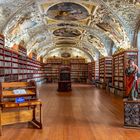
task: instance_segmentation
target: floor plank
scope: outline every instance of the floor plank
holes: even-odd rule
[[[61,93],[57,92],[57,84],[44,84],[40,89],[40,97],[43,102],[43,130],[34,129],[28,128],[27,124],[19,124],[7,126],[4,126],[3,132],[3,136],[0,137],[0,140],[25,140],[26,137],[29,140],[140,140],[140,130],[131,129],[127,129],[123,128],[123,104],[122,99],[104,91],[105,90],[98,89],[90,85],[74,84],[72,87],[72,91],[68,93]]]

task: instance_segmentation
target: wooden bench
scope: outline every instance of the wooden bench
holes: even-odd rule
[[[42,105],[41,101],[38,98],[37,93],[37,89],[35,81],[32,81],[28,82],[4,82],[0,83],[0,135],[2,135],[2,126],[16,123],[28,122],[34,126],[35,126],[40,129],[42,129],[42,128],[41,109]],[[16,93],[15,95],[14,91],[18,89],[19,90],[25,90],[26,93],[18,94]],[[23,100],[24,98],[23,102],[17,102],[17,98],[19,99],[20,96]],[[38,116],[38,120],[37,118]]]

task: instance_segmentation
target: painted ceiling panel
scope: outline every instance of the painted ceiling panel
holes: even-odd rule
[[[108,45],[111,41],[118,48],[129,48],[133,46],[131,46],[130,33],[133,34],[137,23],[140,17],[140,0],[77,0],[19,0],[0,0],[0,30],[6,37],[6,46],[10,48],[13,44],[18,43],[23,39],[28,52],[39,50],[37,55],[43,55],[44,56],[50,52],[51,48],[55,48],[62,47],[66,49],[69,47],[75,47],[84,51],[90,54],[94,59],[98,57],[96,54],[104,55],[105,56],[110,54],[108,50],[112,48]]]

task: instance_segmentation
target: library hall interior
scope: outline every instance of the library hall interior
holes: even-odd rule
[[[140,0],[0,0],[0,140],[91,140],[140,140]]]

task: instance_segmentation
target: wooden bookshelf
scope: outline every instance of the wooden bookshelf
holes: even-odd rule
[[[72,58],[66,59],[62,58],[58,58],[54,57],[56,58],[51,58],[47,59],[45,64],[44,65],[47,77],[47,81],[50,82],[58,82],[58,75],[59,69],[61,65],[68,66],[71,68],[71,78],[72,82],[76,82],[85,83],[87,82],[88,74],[88,65],[89,64],[85,63],[85,59],[79,58]]]
[[[39,83],[41,83],[41,81],[45,81],[46,77],[46,76],[42,67],[43,64],[28,57],[20,54],[18,52],[4,48],[0,48],[0,81],[5,82],[23,81],[34,80]]]
[[[109,84],[107,83],[112,81],[112,57],[103,57],[105,58],[100,58],[99,61],[99,78],[100,82],[104,84]]]
[[[53,57],[52,58],[48,58],[45,62],[45,63],[50,64],[62,64],[62,59],[61,58]]]
[[[47,78],[47,82],[58,82],[58,77],[59,69],[62,64],[60,63],[55,63],[57,62],[53,63],[48,63],[44,64],[44,66]]]
[[[93,75],[95,79],[95,80],[99,80],[99,61],[95,61],[94,66],[94,71],[95,73]]]
[[[95,83],[95,81],[99,80],[99,61],[93,61],[90,63],[88,63],[88,78],[89,82]]]
[[[125,51],[119,52],[113,55],[113,70],[112,70],[113,72],[112,83],[114,87],[116,90],[120,90],[125,91],[127,87],[126,86],[126,80],[125,71],[128,65],[128,61],[131,57],[132,58],[134,59],[136,64],[138,64],[138,51],[136,50],[129,50]],[[120,92],[122,96],[126,96],[125,95],[125,92],[122,93]],[[124,95],[122,95],[123,93]]]
[[[5,40],[4,36],[0,34],[0,48],[3,48],[5,44]]]
[[[93,63],[94,62],[90,62],[89,64],[88,62],[88,78],[89,82],[92,82],[93,78],[92,80],[93,76],[92,78],[93,70],[92,68],[94,67],[92,67]]]
[[[88,64],[86,63],[77,63],[71,62],[71,78],[72,82],[79,83],[87,83],[88,75]]]

